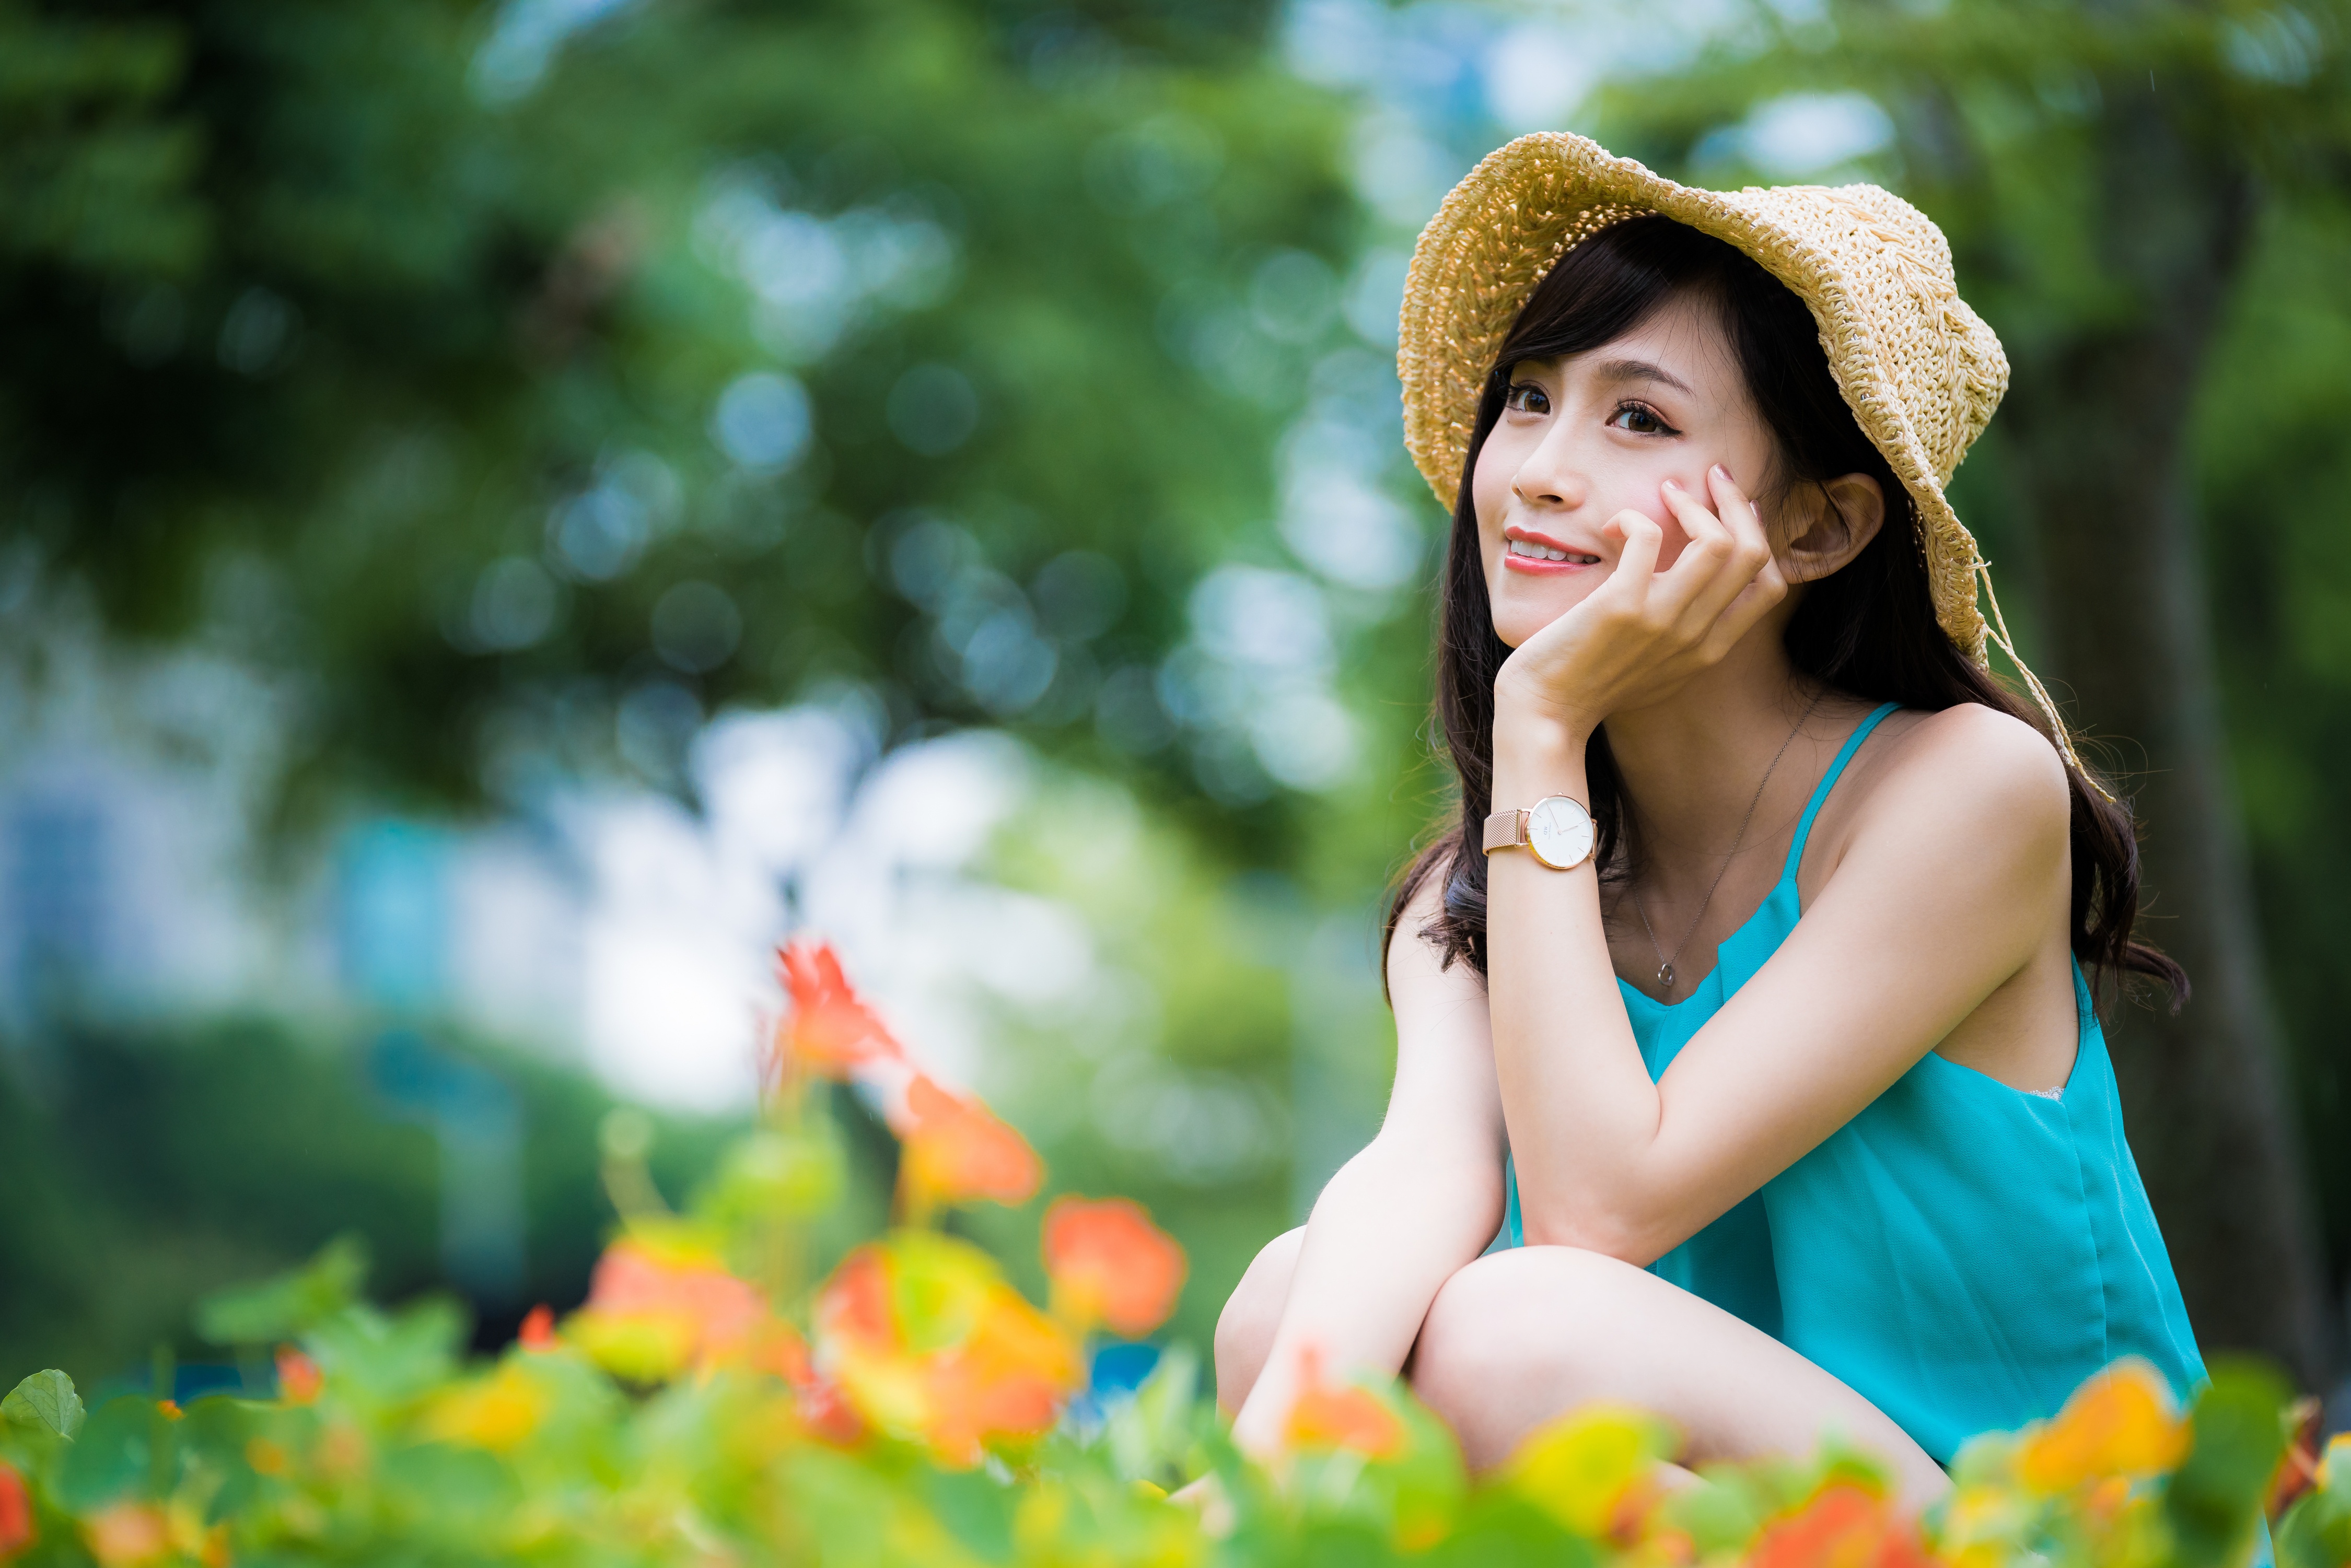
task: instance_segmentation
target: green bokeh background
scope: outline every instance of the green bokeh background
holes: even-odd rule
[[[1328,591],[1358,765],[1329,789],[1284,788],[1211,730],[1122,745],[1084,695],[1000,712],[955,680],[890,564],[925,507],[952,514],[1012,583],[1081,549],[1117,570],[1123,607],[1083,654],[1099,675],[1156,671],[1184,643],[1194,588],[1220,565],[1302,570],[1277,528],[1281,434],[1319,397],[1376,405],[1387,489],[1433,552],[1443,522],[1396,447],[1386,345],[1341,305],[1364,271],[1407,247],[1418,218],[1364,193],[1378,126],[1408,115],[1448,178],[1509,134],[1476,86],[1529,24],[1614,62],[1563,123],[1701,183],[1776,177],[1729,129],[1791,93],[1867,93],[1887,134],[1826,176],[1879,179],[1919,200],[1951,233],[1965,289],[2004,337],[2024,389],[1958,483],[2035,661],[2073,604],[2032,497],[2051,445],[2128,423],[2126,412],[2045,395],[2081,345],[2146,333],[2168,298],[2111,253],[2145,75],[2174,161],[2242,195],[2211,277],[2210,329],[2164,363],[2189,413],[2179,438],[2154,428],[2141,465],[2179,476],[2214,651],[2229,820],[2155,829],[2242,836],[2283,1079],[2275,1104],[2294,1186],[2220,1180],[2214,1209],[2308,1207],[2307,1259],[2329,1326],[2351,1235],[2340,1026],[2351,850],[2334,806],[2351,751],[2351,116],[2341,6],[1943,3],[1721,7],[1675,47],[1627,47],[1665,26],[1625,8],[901,0],[578,6],[535,75],[508,45],[552,5],[250,0],[0,4],[0,519],[11,717],[64,700],[68,632],[131,659],[193,649],[248,674],[276,740],[253,798],[252,884],[289,896],[353,810],[455,823],[501,821],[550,780],[616,779],[691,799],[684,730],[632,747],[616,716],[651,679],[685,686],[704,716],[856,690],[892,747],[978,725],[1017,736],[1042,782],[987,857],[996,881],[1065,902],[1157,1001],[1151,1051],[1259,1097],[1285,1135],[1283,1156],[1228,1182],[1188,1182],[1099,1125],[1079,1089],[1100,1066],[1081,1026],[999,1015],[987,1088],[1047,1154],[1053,1189],[1136,1195],[1192,1249],[1194,1278],[1170,1333],[1203,1344],[1238,1273],[1377,1123],[1394,1048],[1372,966],[1381,889],[1444,800],[1426,742],[1428,572],[1395,592]],[[0,1055],[0,1350],[94,1383],[143,1364],[204,1290],[287,1265],[346,1228],[366,1235],[386,1294],[434,1287],[438,1168],[429,1133],[385,1115],[366,1065],[387,1014],[258,998],[176,1013],[127,1012],[57,969]],[[727,181],[790,210],[872,213],[948,238],[952,267],[854,318],[831,343],[778,340],[698,225]],[[429,1019],[438,1044],[507,1080],[526,1124],[527,1301],[484,1310],[489,1339],[528,1301],[576,1301],[609,1218],[594,1175],[605,1092],[576,1071]],[[566,585],[553,628],[517,649],[468,643],[461,609],[487,567],[540,556],[548,508],[610,473],[614,453],[650,454],[674,478],[676,519],[617,578]],[[746,477],[708,434],[721,391],[759,369],[794,375],[814,409],[815,444],[780,476]],[[684,676],[654,658],[647,629],[664,591],[687,580],[723,582],[743,626],[728,655]],[[968,436],[929,453],[893,430],[892,397],[922,365],[950,366],[975,398]],[[707,1166],[723,1123],[663,1120],[654,1174],[678,1194]],[[1310,64],[1368,26],[1400,52],[1453,40],[1445,70],[1396,57],[1344,80]],[[1041,1205],[957,1221],[1025,1260]],[[2254,1328],[2221,1333],[2332,1377],[2333,1328],[2298,1350]],[[2129,209],[2192,234],[2210,218],[2184,183]],[[162,712],[143,722],[200,768],[218,740]],[[2223,1304],[2296,1289],[2258,1275],[2190,1281]]]

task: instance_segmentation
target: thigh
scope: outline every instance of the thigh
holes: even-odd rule
[[[1922,1505],[1949,1486],[1940,1468],[1889,1417],[1838,1379],[1750,1324],[1651,1273],[1603,1255],[1571,1248],[1531,1247],[1490,1254],[1458,1270],[1439,1292],[1423,1326],[1413,1370],[1416,1392],[1455,1426],[1473,1469],[1499,1464],[1533,1428],[1572,1407],[1596,1400],[1618,1401],[1651,1410],[1674,1421],[1686,1437],[1686,1463],[1810,1453],[1824,1437],[1838,1436],[1886,1459],[1908,1502]]]
[[[1213,1341],[1218,1404],[1228,1416],[1238,1412],[1262,1371],[1281,1317],[1306,1231],[1301,1227],[1280,1235],[1260,1250],[1245,1273],[1220,1314]]]

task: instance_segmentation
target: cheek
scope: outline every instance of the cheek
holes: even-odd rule
[[[1510,508],[1511,479],[1516,463],[1495,450],[1496,444],[1490,440],[1482,451],[1470,476],[1470,495],[1481,559],[1490,580],[1503,546],[1501,533]]]

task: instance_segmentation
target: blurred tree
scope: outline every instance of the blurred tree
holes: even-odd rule
[[[1003,724],[1048,752],[1138,786],[1185,898],[1134,937],[1187,1076],[1136,1076],[1130,1107],[1176,1082],[1200,1136],[1240,1148],[1165,1181],[1200,1262],[1186,1324],[1201,1333],[1254,1248],[1294,1216],[1281,1140],[1293,982],[1247,912],[1298,896],[1279,875],[1227,890],[1238,868],[1272,863],[1363,919],[1372,889],[1424,814],[1388,788],[1416,749],[1422,532],[1376,492],[1379,465],[1401,465],[1392,379],[1349,297],[1359,214],[1342,172],[1349,110],[1266,57],[1270,0],[817,0],[811,4],[360,0],[324,8],[276,0],[0,0],[0,658],[29,686],[81,625],[120,643],[216,653],[262,676],[279,718],[278,841],[358,798],[413,811],[536,803],[547,787],[618,776],[686,793],[685,747],[716,708],[846,694],[894,744],[957,724]],[[411,1285],[420,1173],[370,1166],[391,1289]],[[1313,540],[1274,526],[1301,414],[1337,504]],[[1065,1179],[1149,1186],[1160,1159],[1075,1129]],[[108,1345],[171,1320],[170,1271],[106,1329]],[[104,1248],[48,1296],[46,1335],[126,1249]],[[169,711],[147,716],[199,761],[224,742]],[[1229,566],[1206,598],[1233,659],[1199,643],[1203,577]],[[375,1128],[365,1140],[414,1162],[414,1130]],[[59,1228],[96,1198],[70,1182],[48,1213]],[[1043,1099],[1065,1124],[1082,1104],[1067,1079]],[[162,1193],[179,1187],[161,1153],[141,1168]],[[303,1148],[269,1145],[281,1172],[310,1168]],[[1338,710],[1333,691],[1410,698]],[[1364,1072],[1385,1071],[1369,1019]],[[1098,845],[1069,883],[1104,875]]]
[[[2317,201],[2351,180],[2351,79],[2342,5],[2179,5],[2162,0],[2069,5],[2029,0],[1960,0],[1934,8],[1843,0],[1800,22],[1770,11],[1719,61],[1653,96],[1627,91],[1620,105],[1646,154],[1698,169],[1712,183],[1753,165],[1737,136],[1715,135],[1725,102],[1756,102],[1796,89],[1864,91],[1892,114],[1888,172],[1951,236],[1965,292],[1998,329],[2015,366],[2012,389],[1964,486],[1962,509],[2022,571],[2002,574],[2038,601],[2032,629],[2042,671],[2072,689],[2085,727],[2126,768],[2147,830],[2143,928],[2188,967],[2196,997],[2179,1014],[2132,1009],[2114,1032],[2132,1134],[2199,1331],[2210,1346],[2262,1350],[2320,1386],[2335,1365],[2333,1302],[2307,1194],[2299,1118],[2290,1113],[2220,706],[2189,432],[2210,354],[2269,210]]]
[[[200,641],[281,679],[297,806],[350,786],[464,801],[483,783],[510,797],[551,773],[632,768],[666,785],[701,715],[726,700],[775,701],[837,679],[880,695],[893,735],[938,722],[1001,722],[1103,764],[1186,756],[1154,680],[1196,576],[1270,516],[1273,447],[1322,357],[1349,339],[1335,306],[1355,211],[1337,168],[1339,110],[1261,61],[1261,4],[662,5],[289,5],[278,0],[47,5],[7,0],[0,5],[0,314],[13,351],[0,376],[0,517],[50,601],[87,592],[118,634]],[[1187,771],[1146,764],[1186,794]]]
[[[162,1340],[201,1360],[227,1354],[190,1338],[189,1305],[203,1294],[298,1264],[339,1234],[360,1236],[372,1258],[371,1286],[385,1301],[450,1285],[435,1249],[447,1247],[434,1137],[371,1084],[360,1042],[247,1018],[176,1028],[73,1027],[60,1033],[26,1071],[0,1071],[0,1343],[19,1359],[59,1366],[87,1384],[123,1375]],[[529,1303],[579,1301],[612,1218],[598,1184],[596,1125],[612,1102],[576,1075],[517,1055],[459,1047],[464,1061],[494,1073],[514,1092],[520,1123],[519,1177],[528,1198],[519,1294],[482,1312],[482,1343],[503,1343]],[[710,1171],[732,1125],[666,1118],[653,1146],[653,1174],[669,1197],[681,1203]]]

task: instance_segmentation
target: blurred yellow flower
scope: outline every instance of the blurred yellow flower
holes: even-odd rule
[[[2190,1434],[2161,1375],[2145,1362],[2126,1358],[2097,1375],[2076,1390],[2058,1416],[2023,1437],[2017,1458],[2019,1479],[2031,1491],[2052,1496],[2107,1478],[2141,1478],[2165,1473],[2177,1466],[2187,1453]]]
[[[428,1406],[422,1425],[427,1435],[437,1439],[472,1444],[498,1453],[517,1448],[538,1429],[552,1404],[551,1396],[540,1381],[515,1362],[507,1362],[489,1376],[446,1390]]]
[[[84,1542],[101,1568],[133,1568],[160,1561],[172,1550],[170,1524],[162,1510],[151,1503],[124,1501],[107,1506],[88,1519],[83,1525]]]
[[[1567,1414],[1533,1432],[1514,1455],[1508,1468],[1509,1485],[1579,1534],[1595,1538],[1614,1532],[1654,1494],[1656,1467],[1673,1454],[1677,1445],[1672,1429],[1652,1415],[1626,1406],[1595,1403]]]

